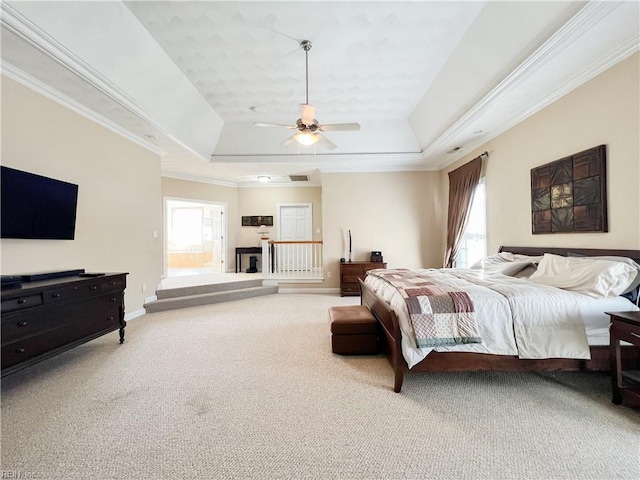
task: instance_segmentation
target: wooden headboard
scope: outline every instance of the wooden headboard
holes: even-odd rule
[[[567,256],[572,253],[583,256],[617,256],[630,258],[640,264],[640,250],[610,249],[595,249],[573,248],[566,247],[560,248],[532,247],[501,246],[498,251],[501,252],[510,252],[516,254],[520,254],[534,256],[538,256],[547,253],[564,256]]]

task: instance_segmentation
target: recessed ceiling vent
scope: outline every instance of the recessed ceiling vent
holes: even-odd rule
[[[309,179],[307,175],[290,175],[290,180],[293,182],[304,182],[309,181]]]

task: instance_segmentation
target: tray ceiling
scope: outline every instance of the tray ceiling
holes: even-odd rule
[[[439,170],[638,50],[639,2],[366,2],[321,2],[21,2],[2,2],[2,74],[47,95],[161,155],[163,175],[242,186],[255,184],[258,175],[270,175],[276,184],[289,184],[291,175],[310,175],[310,184],[318,184],[321,172]],[[253,122],[294,124],[305,100],[305,56],[298,43],[305,38],[314,43],[309,55],[309,103],[315,106],[319,123],[360,122],[361,131],[325,133],[338,148],[281,146],[293,132],[285,128],[257,128]]]

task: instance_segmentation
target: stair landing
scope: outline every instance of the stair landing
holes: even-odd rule
[[[226,277],[221,277],[226,274],[219,274],[218,279],[226,278],[226,281],[219,281],[215,283],[208,283],[207,275],[195,276],[189,279],[176,277],[170,278],[168,282],[163,281],[162,288],[156,291],[157,300],[144,305],[146,312],[150,313],[215,303],[237,300],[258,296],[278,293],[278,286],[263,286],[261,277],[246,278],[250,276],[239,277],[228,273]],[[166,285],[177,285],[171,288],[166,288]]]

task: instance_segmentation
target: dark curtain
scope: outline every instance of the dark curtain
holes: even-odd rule
[[[468,163],[450,172],[449,173],[449,198],[447,228],[447,241],[444,262],[444,266],[448,268],[453,267],[459,251],[461,242],[467,225],[474,191],[479,182],[482,164],[482,157],[481,155]]]

